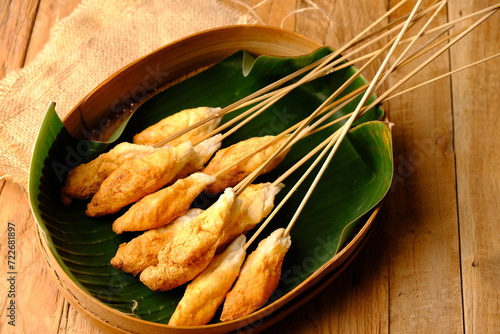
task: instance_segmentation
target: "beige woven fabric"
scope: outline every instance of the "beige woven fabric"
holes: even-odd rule
[[[0,176],[13,180],[26,187],[30,160],[35,140],[42,120],[51,101],[56,101],[58,114],[62,117],[97,85],[117,70],[134,60],[166,44],[196,32],[220,26],[236,24],[241,20],[240,14],[213,0],[84,0],[80,6],[69,16],[54,27],[49,41],[43,50],[31,64],[19,71],[9,73],[0,83]]]

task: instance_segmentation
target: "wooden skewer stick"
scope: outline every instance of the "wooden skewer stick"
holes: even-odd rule
[[[307,134],[309,130],[308,126],[301,128],[295,132],[296,136],[290,136],[291,140],[288,140],[271,156],[263,163],[251,173],[237,185],[234,187],[235,191],[235,197],[238,197],[245,189],[249,185],[259,176],[262,171],[266,166],[280,155],[286,150],[293,145]]]
[[[385,80],[392,71],[396,68],[397,64],[401,62],[401,60],[404,56],[410,49],[416,40],[423,35],[423,33],[427,28],[428,26],[436,16],[439,11],[444,7],[446,1],[443,1],[433,15],[419,32],[418,34],[414,36],[412,41],[394,64],[389,70],[385,72],[384,77],[379,81],[381,82]],[[239,160],[233,165],[218,173],[218,175],[224,172],[233,167],[238,163],[249,157],[253,153],[249,153],[249,154]],[[340,119],[331,122],[317,130],[313,133],[330,126],[337,123],[341,120],[345,119],[347,117],[345,116]],[[362,115],[366,110],[370,109],[370,107],[363,107],[360,111]],[[265,147],[271,143],[263,145],[262,144],[262,148],[258,148],[257,151]],[[314,125],[309,128],[313,129],[318,125]],[[331,115],[329,114],[323,118],[325,119]],[[323,120],[321,120],[315,123],[318,124]],[[280,178],[279,183],[284,178]],[[238,186],[240,190],[245,188],[242,188]],[[364,65],[366,66],[370,63],[370,62]],[[250,182],[246,182],[247,186]],[[285,134],[283,133],[278,138]],[[361,68],[359,72],[363,71]],[[403,84],[401,81],[399,85]],[[394,89],[400,86],[398,86],[393,88]],[[374,103],[371,105],[375,105],[375,101]],[[286,175],[289,175],[292,171]]]
[[[391,99],[401,95],[409,92],[413,90],[421,87],[425,85],[436,81],[441,79],[472,67],[500,56],[500,52],[491,56],[482,59],[472,63],[456,69],[426,81],[411,87],[395,94],[389,96],[384,99],[384,101],[387,101]]]
[[[402,60],[412,47],[419,38],[423,36],[428,27],[437,16],[437,15],[447,3],[449,0],[443,0],[439,5],[433,14],[419,31],[417,34],[412,37],[410,42],[390,68],[385,72],[382,78],[376,86],[374,90],[378,88],[399,65],[402,61]],[[339,122],[341,120],[335,120],[320,128],[313,132],[316,132]],[[360,111],[361,115],[370,108],[364,107]],[[345,115],[342,119],[346,118]]]
[[[418,0],[416,4],[388,53],[374,77],[374,78],[370,85],[364,94],[361,100],[351,116],[341,128],[340,134],[337,139],[330,141],[333,146],[330,150],[329,145],[324,149],[330,151],[327,157],[301,202],[285,231],[285,235],[289,234],[291,230],[314,190],[325,171],[346,135],[352,124],[356,118],[359,112],[364,105],[375,88],[379,79],[383,72],[383,70],[388,63],[398,44],[407,30],[423,0]]]
[[[493,5],[474,12],[454,20],[444,23],[441,25],[431,29],[427,31],[427,34],[438,32],[438,31],[450,26],[454,26],[461,22],[472,18],[486,13],[490,13],[490,12],[500,8],[500,3]]]
[[[166,138],[153,146],[160,147],[172,140],[207,122],[234,110],[244,103],[245,103],[280,86],[285,83],[311,70],[314,72],[300,79],[298,85],[303,83],[313,77],[329,63],[366,34],[375,26],[382,21],[405,3],[408,0],[402,0],[402,1],[385,13],[347,43],[331,54],[297,71],[286,76],[267,86],[262,88],[257,91],[222,109],[217,113],[172,135]]]
[[[413,37],[413,40],[401,55],[396,63],[390,69],[386,71],[384,76],[379,82],[383,82],[394,69],[399,61],[411,48],[416,40],[421,37],[429,25],[436,16],[439,11],[443,8],[447,1],[447,0],[441,2],[434,14],[428,21],[416,36]],[[239,184],[236,187],[240,192],[254,180],[265,166],[276,157],[279,155],[277,153],[271,157],[262,165],[255,171]],[[370,61],[363,65],[363,67],[359,69],[358,73],[362,72],[366,67],[378,57],[389,45],[396,40],[396,36],[392,41],[382,48],[377,51]],[[343,91],[346,87],[352,83],[356,76],[353,76],[340,87],[332,96],[337,96],[338,92]],[[327,114],[308,129],[310,133],[317,125],[321,123],[327,118],[331,116],[331,114]],[[218,174],[219,175],[250,156],[251,153],[236,162],[237,163]],[[330,126],[346,118],[346,116],[343,117],[330,123],[326,126]],[[366,110],[369,108],[362,107],[361,112]],[[286,148],[282,148],[279,152],[283,152]],[[341,108],[337,108],[334,112],[338,111]],[[290,148],[289,144],[286,149]],[[358,90],[365,88],[361,87]],[[258,148],[257,151],[261,149],[262,148]],[[312,114],[316,114],[316,110],[315,112]],[[352,114],[348,115],[352,117]],[[286,142],[285,144],[282,146],[286,146]],[[326,127],[325,125],[322,129]],[[267,144],[263,146],[269,145]]]
[[[294,184],[290,190],[280,202],[266,218],[260,225],[259,227],[245,245],[245,249],[247,249],[265,228],[290,198],[296,191],[310,173],[308,169],[301,177],[298,182]],[[332,141],[338,138],[340,132],[336,131],[335,133],[330,136],[327,140]],[[308,154],[309,158],[318,152],[320,149],[316,148],[315,151]],[[326,153],[326,151],[321,153],[321,159]],[[273,182],[273,186],[278,184],[281,182]],[[314,166],[312,168],[317,167],[312,165],[309,167]]]
[[[301,177],[298,182],[294,184],[290,190],[281,201],[266,218],[265,221],[260,224],[259,228],[252,236],[245,245],[246,250],[258,236],[260,234],[279,211],[286,203],[289,199],[308,176],[310,173],[317,165],[313,163],[305,173]],[[336,140],[340,133],[338,130],[333,134],[325,141],[322,143],[330,142]],[[318,152],[320,149],[317,148],[313,151],[308,154],[309,158]],[[320,159],[326,154],[326,150],[320,154]],[[273,182],[273,186],[278,184],[281,182]]]
[[[385,75],[389,75],[393,70],[401,66],[408,64],[422,54],[424,54],[429,51],[427,49],[421,50],[423,47],[427,46],[432,49],[435,45],[428,46],[434,39],[430,41],[420,49],[413,53],[413,58],[409,60],[410,56],[404,59],[402,58],[405,54],[421,36],[425,35],[425,31],[436,15],[444,6],[448,0],[444,0],[431,18],[421,30],[418,34],[404,41],[405,42],[410,42],[405,51],[400,55],[398,60],[394,64],[391,70],[387,71]],[[241,115],[220,127],[219,127],[203,138],[199,141],[202,141],[227,128],[242,118],[250,114],[258,108],[263,107],[254,114],[246,121],[237,127],[233,128],[230,132],[225,134],[221,139],[225,138],[236,131],[239,128],[255,117],[276,101],[276,99],[264,105],[260,104],[252,108]],[[340,66],[334,67],[327,72],[318,74],[317,78],[321,75],[325,75],[330,71],[337,71],[343,68],[348,67],[362,60],[372,57],[383,49],[380,49],[359,57],[351,61],[342,63]],[[274,98],[274,92],[247,102],[249,105],[257,100],[261,100],[265,97]],[[449,26],[441,30],[435,38],[436,38],[443,34],[454,26]],[[278,99],[285,95],[283,87],[275,93],[279,93]],[[436,44],[441,44],[445,40],[452,38],[452,36],[448,36]],[[351,53],[339,59],[339,62],[343,60],[353,53]],[[362,72],[362,68],[357,71]]]
[[[450,40],[458,35],[467,29],[467,27],[464,27],[454,32],[439,39],[433,40],[435,41],[429,41],[428,45],[423,46],[418,50],[416,50],[411,54],[406,57],[399,62],[398,66],[403,66],[414,61],[415,60],[428,52],[434,48]]]
[[[251,243],[256,239],[258,235],[266,226],[272,219],[279,209],[283,206],[286,201],[297,188],[301,182],[298,182],[293,188],[287,195],[283,201],[278,205],[268,217],[265,222],[261,225],[259,229],[247,243],[244,248],[248,248]],[[446,49],[450,47],[469,32],[471,31],[490,16],[494,13],[493,12],[488,14],[477,22],[466,32],[462,34],[457,38],[453,41],[449,43]],[[340,136],[338,130],[329,138],[333,144],[334,140],[337,146],[341,141]],[[367,107],[363,107],[366,110],[377,104],[384,99],[379,98]],[[286,234],[290,231],[297,218],[292,219],[286,230]],[[408,80],[412,76],[408,75],[403,79],[398,82],[399,85]],[[343,131],[348,130],[347,123],[342,127]],[[335,147],[331,150],[330,155],[332,158],[335,151]],[[295,214],[296,218],[300,214],[299,209]],[[315,179],[319,180],[320,176],[320,172]],[[438,56],[434,56],[428,63],[436,58]],[[317,149],[316,152],[309,154],[311,156],[317,153]],[[494,56],[484,59],[487,60],[493,58]],[[306,175],[304,174],[301,179],[305,179]],[[354,118],[352,115],[350,118],[351,122]],[[421,65],[420,69],[424,67]],[[326,160],[324,166],[327,164]],[[391,93],[392,91],[395,89],[391,89]],[[364,96],[367,96],[366,92]],[[324,151],[326,153],[326,147]],[[358,107],[362,104],[360,103]],[[310,187],[311,193],[312,191]]]
[[[404,15],[393,20],[384,26],[381,27],[371,33],[366,35],[353,45],[356,45],[364,42],[367,40],[372,40],[374,37],[377,38],[381,36],[385,36],[399,30],[404,24],[405,19],[408,19],[409,13]],[[436,0],[428,6],[429,7],[418,12],[415,19],[417,19],[425,15],[434,9],[438,4],[441,0]],[[383,33],[384,30],[389,30],[390,32],[387,31]]]
[[[294,134],[287,139],[280,147],[280,148],[255,170],[243,180],[235,187],[238,196],[261,172],[268,164],[284,152],[292,147],[292,145],[298,141],[294,138],[296,133],[302,134],[304,129],[306,129],[306,125],[310,123],[314,118],[322,113],[326,105],[328,105],[337,97],[359,76],[363,69],[370,65],[374,60],[386,50],[396,38],[392,41],[382,48],[365,64],[362,67],[359,71],[345,82],[321,104],[313,113],[300,123],[298,128]],[[311,127],[307,127],[307,131],[310,131]]]
[[[409,92],[413,90],[446,77],[467,69],[495,58],[500,56],[500,52],[491,56],[482,59],[475,62],[456,69],[411,87],[405,90],[390,96],[379,102],[380,103],[387,101],[393,98]],[[310,157],[318,152],[322,148],[326,145],[326,141],[319,145],[312,151],[304,157],[285,173],[276,180],[272,185],[276,185],[282,182],[291,174],[310,158]],[[309,132],[308,135],[313,134],[329,127],[350,116],[352,112],[341,117],[314,130]],[[369,105],[361,109],[361,113],[368,109]]]
[[[345,59],[358,52],[375,42],[375,39],[354,51],[329,64],[338,54],[349,47],[366,32],[400,6],[403,3],[400,3],[393,8],[376,21],[343,47],[332,54],[323,58],[312,64],[295,72],[284,78],[236,102],[204,120],[201,121],[188,127],[157,144],[155,146],[161,146],[173,139],[187,132],[204,123],[221,116],[236,109],[254,102],[252,98],[260,92],[264,90],[268,91],[295,77],[304,73],[313,68],[312,72],[298,82],[282,89],[288,92],[295,88],[301,84],[324,74],[320,72],[321,70],[325,71],[331,68]],[[209,135],[205,139],[218,132],[228,127],[238,120],[234,120],[229,124],[225,124],[222,129],[218,128]],[[281,97],[285,95],[282,91],[278,91],[279,97],[274,99],[275,102]],[[348,64],[343,64],[336,69],[339,69],[348,66]],[[426,13],[436,5],[434,5],[430,8],[425,10],[424,13]],[[260,97],[255,97],[254,100],[261,100],[262,96]],[[268,103],[267,106],[273,105],[272,103]],[[359,58],[365,58],[368,56],[363,56]],[[321,64],[316,67],[312,65]],[[247,115],[252,112],[249,112],[244,114]],[[360,60],[354,60],[353,63]]]
[[[345,50],[357,44],[370,30],[403,4],[406,0],[399,3],[383,15],[341,48],[332,54],[321,59],[283,78],[269,85],[226,107],[217,113],[184,129],[154,145],[155,147],[159,147],[195,128],[198,126],[232,111],[237,110],[240,106],[247,105],[252,99],[257,98],[263,94],[282,85],[284,83],[313,69],[314,73],[299,83],[300,84],[309,80],[313,77],[317,76],[320,71]],[[439,27],[429,30],[426,34],[435,32],[446,27],[480,14],[500,7],[500,4],[497,4],[442,25]],[[355,52],[359,52],[367,46],[372,44],[379,39],[387,35],[387,33],[385,33],[375,39],[371,39],[368,43],[343,57],[343,59],[350,58]],[[437,3],[422,11],[421,15],[425,14],[438,5]],[[391,34],[395,29],[390,30]],[[341,60],[335,62],[339,63]]]
[[[407,81],[420,71],[426,66],[443,53],[459,41],[465,36],[498,11],[498,8],[497,8],[483,16],[466,29],[440,49],[428,58],[422,63],[395,84],[390,88],[383,93],[373,102],[372,102],[368,108],[370,108],[384,100],[388,96],[395,90],[400,87],[403,83]]]
[[[349,103],[367,88],[369,84],[366,84],[336,100],[331,104],[324,108],[323,112],[333,109],[323,116],[312,126],[310,131],[305,135],[307,136],[316,132],[326,127],[326,126],[321,127],[320,129],[312,130],[313,129],[335,113],[339,111],[344,106]],[[304,121],[304,120],[295,124],[289,128],[279,134],[275,136],[274,140],[264,144],[258,147],[253,151],[248,153],[216,173],[211,176],[217,177],[226,172],[240,163],[266,147],[274,143],[279,140],[285,135],[290,133],[298,128]],[[346,118],[343,116],[333,122],[328,124],[329,126]]]
[[[417,41],[421,37],[422,37],[424,33],[440,12],[444,7],[447,4],[448,0],[443,0],[431,16],[423,26],[418,32],[417,34],[412,37],[410,42],[390,67],[384,74],[382,78],[379,82],[374,88],[374,91],[380,87],[381,83],[385,81],[388,77],[402,61],[406,55]]]
[[[449,33],[450,30],[456,26],[448,26],[439,31],[437,34],[423,44],[417,49],[410,53],[406,56],[406,60],[412,57],[420,52],[424,50],[429,50],[431,49],[435,46],[433,45],[437,45],[441,44],[436,42],[437,41],[445,40],[445,38],[440,39],[443,35],[449,39],[450,39],[455,36],[452,34],[453,36],[449,35],[445,35],[445,34]],[[396,69],[401,63],[401,62],[397,64]]]
[[[389,96],[378,102],[382,103],[402,95],[426,85],[454,74],[470,68],[498,57],[500,56],[500,53],[498,53],[482,59],[472,63],[448,72],[426,81],[408,88],[402,91]],[[310,131],[308,135],[313,134],[329,127],[350,116],[353,113],[350,113],[343,116],[312,131]],[[294,172],[295,166],[288,171],[282,176],[273,183],[279,184],[290,174]],[[362,108],[361,113],[368,109],[368,105],[367,107]],[[395,89],[390,89],[393,91]],[[397,88],[401,86],[395,87]]]

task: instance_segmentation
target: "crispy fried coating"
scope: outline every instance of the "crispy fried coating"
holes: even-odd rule
[[[65,181],[65,184],[61,190],[62,195],[61,200],[68,206],[71,202],[71,198],[84,199],[92,197],[98,190],[100,185],[108,176],[125,162],[141,158],[154,152],[156,149],[150,146],[140,145],[124,142],[116,146],[108,152],[101,154],[96,158],[90,162],[79,165],[70,171]]]
[[[140,276],[140,280],[151,289],[164,291],[172,289],[188,282],[206,268],[214,256],[218,240],[226,223],[229,218],[231,206],[234,200],[234,191],[229,187],[219,198],[216,202],[185,226],[185,228],[178,232],[174,237],[160,252],[158,256],[159,263],[155,266],[150,266],[143,271]]]
[[[215,181],[214,177],[201,173],[194,173],[186,178],[178,180],[172,185],[157,191],[144,197],[134,204],[120,217],[113,222],[113,231],[118,234],[127,231],[142,231],[163,226],[171,222],[176,218],[187,212],[193,201],[204,189],[208,185]]]
[[[281,268],[283,259],[291,244],[291,240],[289,235],[284,235],[285,230],[281,228],[275,231],[265,239],[260,242],[256,250],[249,255],[244,263],[237,280],[233,288],[227,295],[224,304],[221,316],[221,321],[228,321],[240,318],[251,313],[266,303],[277,286],[281,275]]]
[[[114,213],[129,204],[137,201],[143,197],[154,192],[162,187],[172,180],[175,176],[194,155],[194,150],[191,142],[187,142],[175,147],[169,147],[160,149],[149,155],[123,164],[104,180],[96,193],[87,207],[86,214],[92,217]]]
[[[221,250],[241,234],[246,232],[254,228],[258,224],[270,213],[274,206],[274,199],[277,193],[283,188],[283,184],[274,186],[270,183],[261,183],[259,184],[251,184],[240,194],[234,202],[231,211],[231,215],[221,238],[217,252]]]
[[[201,170],[208,161],[216,151],[220,148],[222,134],[218,134],[205,140],[194,146],[195,154],[194,158],[188,162],[178,174],[175,178],[176,180],[184,178],[193,173]]]
[[[205,174],[214,175],[225,169],[250,152],[254,152],[254,154],[223,173],[217,176],[217,181],[209,186],[206,191],[211,194],[219,193],[228,187],[233,187],[241,181],[269,158],[286,140],[287,136],[282,137],[259,151],[255,150],[262,145],[275,140],[275,136],[264,136],[262,137],[254,137],[237,143],[233,145],[218,151],[203,171]],[[276,167],[285,157],[289,150],[286,150],[267,165],[261,173],[262,174],[267,173]]]
[[[198,107],[200,108],[196,108],[183,110],[177,113],[165,118],[157,123],[147,128],[133,137],[133,142],[137,144],[149,145],[153,145],[188,127],[217,113],[221,108]],[[217,117],[170,141],[168,144],[176,146],[186,141],[197,142],[206,135],[214,130],[219,124],[221,120],[221,117]]]
[[[221,305],[227,293],[230,289],[239,273],[242,264],[245,258],[245,251],[244,247],[246,239],[244,235],[241,235],[232,242],[224,252],[216,256],[210,263],[187,287],[181,300],[177,306],[169,322],[169,325],[178,326],[194,326],[207,324],[212,318],[216,312],[217,308]]]
[[[110,262],[112,266],[125,272],[135,275],[140,274],[146,267],[158,265],[158,254],[165,244],[171,240],[175,234],[183,228],[183,226],[204,211],[200,209],[190,209],[187,213],[179,217],[169,224],[159,228],[149,230],[138,236],[127,243],[122,243],[119,247],[115,255]]]

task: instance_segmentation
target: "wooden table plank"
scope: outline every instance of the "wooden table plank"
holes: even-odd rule
[[[426,333],[435,332],[437,328],[444,333],[457,333],[462,331],[461,278],[460,280],[459,243],[457,227],[455,170],[453,150],[453,134],[451,125],[452,109],[449,79],[444,79],[389,101],[390,119],[396,124],[393,130],[395,167],[395,177],[392,190],[387,199],[388,224],[386,225],[388,238],[391,242],[390,249],[390,332],[403,333]],[[449,71],[449,56],[446,52],[423,70],[405,86],[410,86]],[[417,65],[409,65],[391,79],[393,84],[410,72]],[[446,11],[441,11],[432,26],[444,23],[447,19]],[[424,23],[420,23],[412,30],[416,33]],[[406,12],[410,11],[409,4],[402,9]]]
[[[52,27],[59,21],[67,16],[80,4],[81,0],[61,0],[57,1],[51,0],[40,0],[40,3],[33,26],[33,30],[25,59],[25,65],[29,64],[43,48],[49,39]]]
[[[7,73],[24,65],[25,57],[30,39],[33,26],[38,7],[38,0],[5,0],[0,3],[0,36],[2,36],[0,46],[0,73],[0,78],[3,78]]]
[[[7,245],[8,229],[4,227],[8,224],[13,227],[15,235],[15,277],[16,289],[14,298],[6,298],[7,296],[0,297],[1,321],[2,333],[14,333],[15,328],[21,328],[27,330],[31,328],[39,328],[51,333],[57,332],[57,327],[61,317],[61,311],[64,301],[62,295],[52,281],[51,274],[46,266],[36,240],[36,232],[37,228],[33,220],[25,192],[16,184],[2,180],[1,184],[0,201],[2,208],[0,212],[0,221],[2,225],[0,249],[2,255],[7,255]],[[16,314],[15,327],[7,325],[6,309],[11,300],[15,300]],[[13,271],[6,267],[8,261],[2,261],[1,265],[2,279],[0,284],[1,292],[7,294],[6,273]]]
[[[498,107],[500,103],[500,57],[472,69],[457,74],[452,77],[454,114],[453,116],[455,139],[460,227],[460,238],[465,316],[465,330],[470,333],[497,333],[500,329],[500,247],[498,235],[500,228],[500,203],[497,196],[500,192],[500,172],[497,167],[500,161],[499,149],[497,145],[500,141],[500,133],[498,129]],[[457,68],[493,54],[500,52],[500,13],[496,13],[484,24],[453,48],[451,55],[452,68]],[[458,18],[467,13],[496,4],[498,1],[481,0],[468,2],[450,3],[450,19]]]

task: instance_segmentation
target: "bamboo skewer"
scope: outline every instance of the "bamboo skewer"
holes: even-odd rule
[[[311,165],[301,178],[300,180],[287,195],[285,199],[288,200],[293,192],[317,165],[327,151],[330,150],[329,154],[315,178],[284,232],[285,235],[288,235],[290,231],[311,195],[342,141],[357,115],[373,91],[375,86],[381,75],[391,56],[394,52],[403,35],[406,31],[422,1],[423,0],[419,0],[413,9],[401,31],[395,39],[393,44],[376,74],[374,79],[365,92],[358,106],[343,126],[330,137],[331,138],[328,144],[320,155]],[[274,216],[279,209],[283,206],[286,201],[283,200],[275,209],[266,220],[259,228],[249,241],[245,245],[245,249],[247,249]]]
[[[410,43],[404,52],[385,74],[381,80],[378,79],[382,74],[382,70],[388,63],[389,55],[393,54],[396,46],[402,43],[402,37],[412,22],[422,1],[420,0],[410,14],[403,27],[394,41],[388,55],[385,59],[383,64],[379,69],[375,78],[365,92],[361,101],[355,111],[349,115],[348,120],[341,129],[340,134],[335,133],[331,140],[336,142],[330,152],[329,157],[333,157],[340,143],[351,125],[356,118],[363,110],[367,110],[381,101],[425,66],[467,34],[485,20],[495,13],[500,5],[492,6],[488,9],[482,10],[481,12],[490,11],[470,27],[461,32],[437,52],[416,69],[383,94],[375,101],[368,106],[364,106],[371,93],[382,82],[397,68],[404,65],[438,44],[443,42],[430,42],[420,50],[405,58],[404,57],[419,37],[429,34],[432,31],[438,31],[439,35],[436,38],[449,30],[453,23],[448,23],[437,28],[426,30],[431,22],[447,2],[443,1],[436,3],[438,7],[431,18],[419,32],[417,35],[405,40]],[[279,87],[285,80],[274,85],[270,85],[249,96],[226,108],[214,116],[214,118],[240,105],[250,104],[254,98],[264,100],[255,108],[256,112],[247,119],[229,132],[231,134],[238,128],[245,124],[271,105],[285,94],[301,84],[321,75],[332,69],[336,63],[332,61],[343,51],[355,44],[355,41],[378,22],[376,21],[352,40],[337,51],[330,55],[310,65],[313,65],[320,64],[312,69],[311,66],[304,71],[297,71],[286,77],[293,78],[310,70],[307,74],[296,83],[280,89],[276,92],[266,94],[265,98],[257,97],[258,94],[263,92],[270,87]],[[276,151],[275,156],[277,156],[307,133],[313,129],[306,125],[315,117],[325,110],[327,106],[334,98],[338,96],[339,89],[305,120],[298,127],[294,133],[281,148]],[[259,168],[246,179],[236,186],[238,195],[259,174],[258,170],[264,168],[266,163],[263,163],[264,167]],[[383,48],[371,54],[372,60],[377,56],[382,53],[385,48]],[[293,218],[290,224],[287,228],[288,233],[297,218]],[[313,190],[318,181],[314,181],[308,194]],[[298,217],[303,206],[301,205],[297,211],[296,216]],[[319,180],[323,172],[319,172],[315,180]],[[327,158],[323,167],[326,167],[331,158]],[[368,57],[365,55],[354,61],[359,61]],[[380,20],[387,16],[392,11],[388,11]],[[308,199],[308,195],[303,200],[304,204]],[[478,14],[476,13],[467,16],[471,17]],[[273,159],[269,158],[267,163]],[[449,40],[450,36],[444,39]],[[328,149],[331,144],[327,145]]]
[[[391,66],[385,73],[380,81],[374,88],[375,91],[379,87],[381,83],[385,81],[388,77],[395,69],[405,57],[405,56],[410,50],[420,37],[422,37],[425,32],[429,26],[434,20],[442,9],[447,4],[448,0],[443,0],[438,7],[428,20],[419,31],[415,36],[413,36],[411,41],[401,53]]]
[[[346,135],[350,127],[356,118],[357,115],[366,102],[378,83],[379,79],[383,72],[383,70],[387,65],[399,42],[408,28],[417,10],[420,6],[423,0],[416,1],[417,2],[392,46],[379,69],[375,75],[373,80],[364,94],[361,100],[351,116],[342,127],[338,137],[330,142],[334,145],[330,150],[329,145],[324,149],[330,151],[320,170],[313,181],[307,192],[289,223],[285,231],[285,235],[288,235],[298,218],[304,207],[332,159]]]
[[[266,94],[248,99],[263,90],[262,89],[246,97],[223,109],[217,113],[198,123],[192,125],[157,144],[155,146],[161,146],[173,139],[193,129],[202,124],[225,114],[268,98],[273,98],[274,102],[278,100],[288,92],[294,89],[304,82],[307,82],[330,72],[342,69],[374,55],[378,50],[361,56],[356,59],[346,62],[344,61],[388,34],[394,32],[395,28],[400,28],[397,26],[384,34],[374,39],[357,49],[336,59],[331,63],[327,63],[333,55],[327,56],[317,61],[264,88],[267,91],[272,89],[293,78],[306,72],[319,63],[322,62],[315,70],[300,81],[296,83]],[[494,9],[500,7],[500,5],[495,5],[445,24],[436,28],[428,30],[421,35],[424,36],[437,31],[440,35],[452,28],[454,23],[459,22],[477,15]],[[274,103],[272,103],[261,104],[234,119],[215,130],[201,140],[203,140],[227,128],[242,118],[250,114],[257,109],[265,105],[268,107]],[[404,40],[400,43],[407,43],[415,40],[415,36]],[[423,14],[428,13],[430,9],[437,7],[438,3],[423,11]],[[405,64],[411,61],[407,57]],[[446,1],[441,1],[441,8]],[[345,62],[336,67],[332,67],[342,62]],[[422,52],[414,57],[419,56],[426,52]],[[324,73],[319,72],[322,68]],[[343,47],[341,50],[348,49]],[[443,43],[442,41],[435,44]]]
[[[411,78],[426,66],[439,56],[473,30],[495,13],[498,11],[498,7],[497,9],[493,10],[482,17],[478,20],[472,25],[455,37],[448,43],[428,58],[421,64],[416,68],[401,79],[394,85],[389,89],[382,93],[380,97],[367,108],[370,108],[386,98],[388,96],[396,89]]]
[[[384,101],[387,101],[396,97],[407,93],[413,90],[441,79],[472,67],[488,61],[500,56],[500,53],[498,53],[482,59],[472,63],[464,66],[443,74],[431,79],[421,83],[413,86],[395,94],[389,96],[384,99]]]
[[[413,45],[416,40],[423,35],[428,26],[433,20],[436,16],[439,11],[443,8],[447,1],[442,1],[440,5],[429,20],[419,32],[418,34],[412,37],[412,41],[410,43],[390,69],[386,71],[383,78],[380,82],[383,82],[394,69],[401,63],[404,56],[410,49]],[[257,173],[252,173],[248,178],[244,180],[242,184],[238,185],[237,188],[240,192],[248,185],[257,177],[259,172],[255,172]],[[290,147],[290,144],[285,143],[283,148],[278,151],[273,157],[269,158],[268,162],[272,161],[275,157],[279,155],[279,152],[282,152]],[[368,110],[373,106],[378,103],[380,103],[383,97],[381,97],[374,102],[369,106],[361,108],[360,111],[361,112]],[[344,115],[344,117],[329,123],[316,131],[326,128],[348,117]],[[219,174],[231,168],[236,164],[240,162],[249,157],[253,153],[249,153],[249,154],[239,160],[233,165],[218,174]],[[402,80],[391,88],[391,91],[398,88],[398,87],[407,80]],[[358,73],[362,71],[371,61],[358,71]],[[268,164],[264,164],[258,170],[262,170]],[[257,151],[263,148],[271,143],[263,145],[264,146],[257,149]],[[310,126],[310,131],[318,125]],[[379,50],[379,54],[385,49],[383,48]],[[336,93],[341,91],[342,86]],[[328,114],[325,118],[330,116]]]
[[[278,87],[284,83],[312,69],[312,72],[309,73],[295,84],[282,88],[288,92],[300,85],[321,75],[321,71],[327,72],[329,70],[334,70],[333,66],[351,57],[355,54],[360,52],[368,46],[374,43],[385,36],[395,31],[400,26],[397,26],[376,38],[371,40],[355,50],[335,60],[334,59],[339,56],[341,52],[357,44],[356,41],[361,39],[364,34],[389,15],[400,6],[404,2],[400,2],[359,34],[348,43],[333,53],[263,88],[228,106],[211,116],[202,121],[192,125],[156,144],[156,148],[162,146],[173,139],[197,127],[198,126],[223,115],[266,98],[267,97],[262,94]],[[459,22],[484,12],[500,7],[500,5],[494,5],[480,11],[442,25],[440,27],[427,31],[424,35],[438,31],[438,28],[446,27],[450,26],[456,22]],[[420,14],[419,18],[440,4],[437,3],[424,10]],[[367,57],[367,54],[351,62],[354,63]],[[346,64],[339,66],[336,70],[349,66]],[[283,91],[278,91],[280,97],[284,96]],[[212,135],[218,132],[213,131]],[[270,97],[275,94],[269,94]],[[226,125],[225,128],[231,125]]]
[[[298,128],[295,133],[302,133],[306,129],[306,125],[310,123],[318,114],[319,116],[326,106],[327,106],[360,75],[361,71],[372,63],[378,56],[382,54],[385,50],[395,39],[382,48],[357,72],[345,82],[320,105],[313,113],[300,123]],[[238,195],[250,184],[251,184],[260,173],[268,164],[298,141],[295,139],[295,135],[293,135],[281,145],[281,147],[262,164],[235,187],[236,191],[236,195]],[[306,133],[310,131],[311,127],[308,127]]]
[[[403,0],[385,13],[347,43],[331,54],[297,71],[286,76],[267,86],[262,88],[257,91],[222,109],[217,113],[209,117],[202,121],[192,125],[177,133],[166,138],[153,146],[160,147],[172,140],[190,131],[198,126],[234,110],[244,103],[245,103],[271,90],[276,88],[289,81],[303,74],[312,69],[312,71],[302,78],[296,83],[297,86],[307,81],[312,77],[313,77],[331,61],[340,55],[342,52],[350,47],[367,33],[375,26],[382,21],[405,3],[408,0]]]
[[[316,162],[319,162],[332,144],[335,143],[334,147],[330,152],[329,156],[323,165],[321,170],[317,175],[307,193],[285,231],[285,234],[289,233],[294,224],[307,201],[329,163],[335,152],[335,148],[341,140],[343,133],[339,134],[339,129],[331,136],[326,140],[330,143],[323,149],[322,153],[310,167],[308,170],[294,186],[291,191],[287,194],[283,200],[268,217],[266,220],[247,243],[245,247],[249,247],[249,246],[266,226],[284,204],[316,165]],[[317,153],[319,146],[325,145],[322,143],[312,152],[301,160],[306,160],[311,156]],[[490,13],[477,22],[475,26],[479,25],[483,21],[494,13]],[[496,57],[498,55],[494,55],[477,62],[474,65]],[[400,85],[412,76],[408,76],[397,83]],[[344,134],[348,128],[347,123],[341,128]],[[469,65],[464,67],[452,72],[455,72],[470,67]],[[446,49],[452,46],[454,42],[450,42]],[[464,33],[455,42],[466,35],[468,33]],[[350,120],[354,120],[354,115],[351,115]],[[472,31],[475,27],[471,27],[468,31]],[[357,108],[362,109],[358,107],[362,105],[361,101]],[[371,104],[374,105],[379,102],[375,102]],[[280,182],[284,179],[280,177]],[[445,75],[453,74],[450,72]],[[385,75],[383,79],[388,78]],[[371,106],[366,107],[368,110]],[[416,86],[411,89],[418,88]],[[364,94],[367,96],[368,92]],[[295,169],[299,167],[294,166]],[[355,115],[355,112],[351,113]]]
[[[397,30],[403,26],[405,20],[409,15],[409,13],[395,19],[384,26],[379,28],[371,33],[367,35],[358,41],[355,45],[365,42],[367,40],[372,40],[372,38],[376,36],[380,36],[380,34],[384,34],[385,37],[387,33],[381,33],[387,29],[393,32]],[[441,0],[435,0],[430,4],[428,8],[423,9],[416,15],[417,19],[426,14],[436,7]]]

